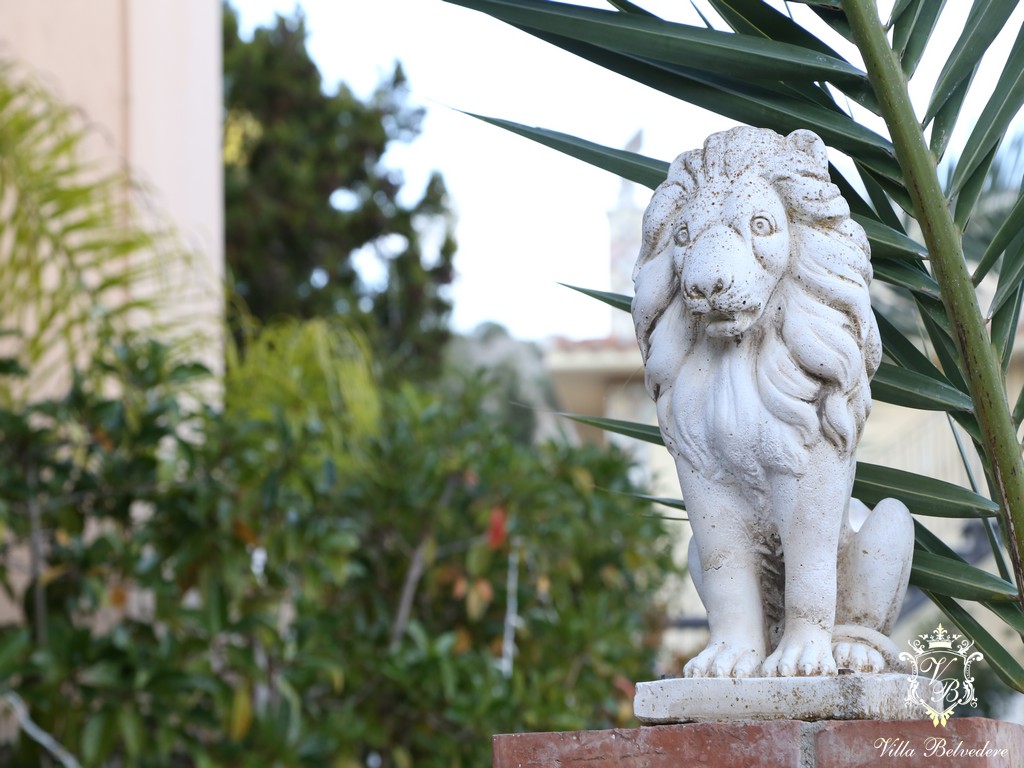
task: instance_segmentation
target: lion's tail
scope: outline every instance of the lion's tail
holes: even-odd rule
[[[887,671],[896,672],[910,671],[908,666],[899,657],[899,650],[893,641],[887,636],[873,629],[859,625],[843,624],[834,626],[833,635],[833,645],[839,642],[854,642],[870,646],[881,655],[887,666]]]

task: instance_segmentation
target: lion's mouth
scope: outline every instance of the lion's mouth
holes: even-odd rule
[[[712,337],[734,337],[742,335],[755,321],[759,313],[759,307],[728,310],[713,307],[704,312],[700,313],[707,324],[707,334]]]

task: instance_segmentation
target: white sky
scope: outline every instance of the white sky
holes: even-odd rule
[[[454,327],[464,332],[489,319],[500,323],[521,338],[537,339],[556,334],[576,339],[600,337],[609,333],[609,308],[560,286],[558,282],[607,289],[609,241],[607,211],[614,205],[621,182],[613,175],[458,112],[464,110],[561,131],[609,146],[621,147],[642,127],[644,134],[643,154],[665,160],[701,144],[707,135],[735,123],[680,102],[561,51],[486,15],[436,0],[303,0],[311,53],[330,87],[341,79],[364,96],[401,60],[411,87],[413,102],[428,107],[423,134],[412,144],[389,151],[386,164],[403,170],[411,189],[419,194],[431,169],[443,172],[458,216]],[[291,13],[296,0],[232,0],[241,15],[243,32],[270,22],[275,12]],[[946,29],[935,34],[949,46],[921,64],[921,71],[937,71],[959,33],[969,2],[948,3]],[[674,0],[649,0],[640,4],[673,20],[701,24],[689,4]],[[932,84],[924,83],[914,101],[926,100]],[[995,76],[982,70],[974,83],[992,82]],[[595,0],[594,7],[611,7]]]

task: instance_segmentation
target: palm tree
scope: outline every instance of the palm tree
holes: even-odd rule
[[[1005,376],[1013,348],[1024,289],[1024,195],[1018,195],[999,219],[972,273],[964,256],[964,228],[974,215],[997,216],[995,208],[982,210],[981,197],[994,158],[1024,100],[1024,30],[1019,32],[1003,71],[995,81],[969,137],[945,179],[938,172],[981,59],[1008,22],[1017,2],[975,0],[959,37],[939,73],[928,106],[920,116],[913,111],[907,86],[930,43],[944,4],[930,0],[898,0],[884,24],[873,0],[802,0],[786,4],[787,15],[763,0],[706,0],[727,29],[678,23],[658,17],[629,0],[609,0],[610,10],[540,0],[448,0],[491,15],[541,39],[645,85],[740,122],[785,133],[806,127],[853,161],[851,171],[832,174],[871,241],[875,276],[907,293],[936,362],[924,350],[921,337],[903,332],[881,312],[879,320],[886,359],[873,383],[874,398],[911,407],[944,411],[969,434],[983,462],[990,498],[928,477],[860,464],[854,492],[861,497],[897,496],[916,512],[949,516],[994,518],[990,542],[1001,574],[991,574],[969,565],[935,536],[919,525],[912,578],[961,630],[973,638],[1001,679],[1024,692],[1024,665],[985,631],[962,603],[978,602],[1019,633],[1024,633],[1021,586],[1024,580],[1024,468],[1017,433],[1024,415],[1024,392],[1007,399]],[[552,131],[486,117],[491,122],[651,188],[664,180],[668,163]],[[998,285],[987,315],[978,301],[977,285],[998,265]],[[606,427],[660,441],[657,431],[630,425],[604,423]],[[617,307],[628,308],[629,297],[590,292]],[[836,51],[844,39],[860,54],[847,58]],[[903,226],[903,215],[916,222],[913,228]],[[871,129],[879,117],[886,132]],[[933,43],[945,51],[947,40]]]

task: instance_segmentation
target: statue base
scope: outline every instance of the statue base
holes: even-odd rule
[[[493,740],[493,768],[676,768],[693,765],[708,768],[931,768],[946,766],[958,768],[1016,768],[1024,765],[1024,726],[977,717],[952,717],[944,727],[935,727],[930,720],[877,721],[863,720],[809,722],[790,720],[763,722],[695,723],[610,730],[496,735]]]
[[[674,678],[637,683],[634,704],[634,715],[643,724],[764,720],[905,720],[924,718],[923,708],[908,701],[909,677],[905,672],[879,674],[851,674],[823,677],[733,678]],[[925,684],[919,690],[930,690]]]

